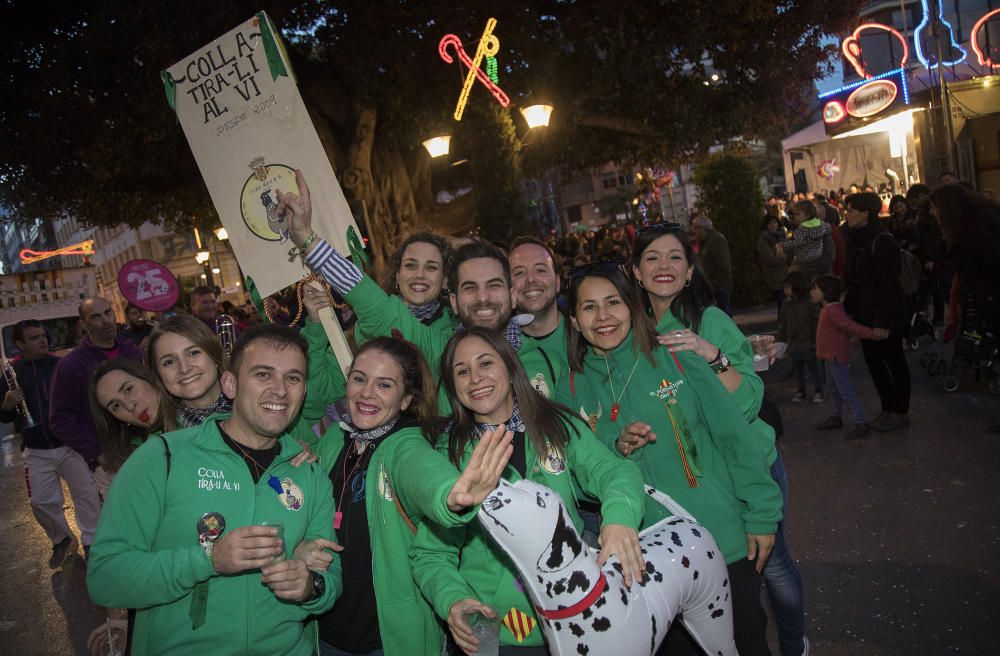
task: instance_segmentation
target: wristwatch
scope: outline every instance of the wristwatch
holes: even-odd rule
[[[713,360],[708,363],[711,368],[716,375],[724,373],[730,369],[730,361],[726,355],[719,349],[717,356]]]
[[[307,601],[311,601],[320,598],[325,592],[325,580],[320,574],[311,571],[313,596]]]

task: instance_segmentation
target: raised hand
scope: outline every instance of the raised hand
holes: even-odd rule
[[[296,169],[295,173],[297,185],[299,189],[299,195],[290,192],[286,193],[280,189],[276,189],[276,195],[278,202],[276,213],[288,219],[289,238],[297,246],[301,246],[308,238],[312,232],[311,216],[312,210],[309,190],[301,170]]]
[[[479,441],[461,475],[449,493],[447,499],[447,505],[451,511],[456,512],[481,503],[495,488],[513,452],[512,442],[514,434],[503,425],[485,434]]]

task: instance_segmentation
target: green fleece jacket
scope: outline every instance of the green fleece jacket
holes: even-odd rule
[[[440,380],[440,360],[452,333],[421,323],[398,298],[389,295],[370,278],[366,276],[347,294],[346,300],[356,311],[360,328],[366,334],[372,336],[390,335],[394,328],[421,350],[427,359],[436,380]],[[565,358],[565,345],[560,351],[551,353],[539,341],[523,339],[518,355],[532,384],[539,390],[547,390],[549,398],[565,375],[558,364],[560,356]],[[450,408],[441,407],[443,415],[450,414]],[[439,402],[445,403],[445,395],[439,394]]]
[[[323,575],[326,585],[324,595],[303,604],[281,601],[261,582],[259,569],[231,575],[218,575],[199,541],[198,522],[205,513],[216,512],[224,518],[225,532],[271,519],[284,522],[285,554],[290,558],[301,539],[334,538],[331,481],[317,464],[293,467],[289,461],[303,449],[286,434],[280,438],[280,452],[255,486],[245,461],[224,443],[215,420],[203,424],[164,435],[170,454],[169,462],[162,439],[150,438],[130,456],[115,478],[101,514],[88,565],[87,583],[92,600],[101,606],[137,608],[133,645],[133,654],[196,654],[313,655],[317,639],[303,628],[308,615],[329,610],[342,589],[338,556]],[[192,630],[192,590],[204,581],[208,591],[204,625]],[[279,496],[267,481],[274,476],[286,492]]]
[[[741,373],[741,384],[729,394],[749,423],[753,434],[767,451],[767,460],[769,467],[777,458],[777,451],[775,445],[775,434],[772,427],[758,417],[764,395],[764,383],[754,369],[752,346],[747,338],[733,321],[725,312],[714,306],[709,306],[704,311],[697,332],[701,337],[717,347],[728,357],[732,368]],[[669,310],[661,319],[656,328],[658,335],[687,328]]]
[[[458,323],[457,319],[446,304],[442,304],[439,316],[426,325],[430,328],[441,332],[450,337]],[[355,342],[360,345],[374,337],[380,336],[380,333],[371,333],[366,330],[367,324],[360,322],[354,326]],[[394,314],[403,311],[410,313],[410,309],[399,295],[388,295],[388,302],[392,306]],[[423,323],[418,318],[418,322]]]
[[[405,427],[387,437],[376,449],[367,468],[365,502],[372,553],[372,565],[378,618],[383,650],[387,656],[423,655],[439,656],[445,636],[432,608],[420,593],[411,573],[408,553],[414,541],[414,536],[396,507],[393,497],[394,492],[411,522],[418,526],[429,520],[444,526],[460,525],[475,518],[475,511],[459,515],[447,509],[447,497],[460,473],[426,441],[418,427]],[[319,442],[317,450],[322,468],[327,471],[333,467],[345,445],[342,429],[334,426]]]
[[[557,328],[547,335],[536,338],[522,332],[522,350],[534,351],[541,354],[546,366],[545,370],[536,373],[541,373],[541,377],[536,376],[530,379],[537,390],[544,386],[543,394],[549,398],[553,398],[558,381],[568,375],[569,368],[567,352],[567,329],[568,321],[565,316],[560,313]]]
[[[477,521],[464,526],[448,528],[427,522],[420,526],[411,553],[413,575],[421,591],[441,618],[446,618],[452,606],[461,599],[474,598],[498,610],[501,620],[500,645],[542,646],[544,641],[534,608],[514,566],[500,547],[493,543]],[[528,479],[549,487],[560,495],[577,530],[582,532],[583,527],[573,497],[573,479],[585,491],[601,500],[603,525],[619,523],[636,529],[642,519],[644,498],[641,475],[635,466],[617,457],[596,440],[592,432],[581,422],[573,418],[565,418],[571,437],[563,458],[553,450],[539,456],[529,439],[525,445]],[[522,478],[509,464],[502,478],[514,482]],[[439,440],[438,449],[447,454],[447,435]],[[473,447],[470,443],[462,460],[465,465]],[[530,627],[526,634],[518,627]]]
[[[670,495],[711,531],[729,564],[746,556],[746,534],[773,534],[782,515],[782,497],[769,472],[768,450],[761,440],[747,439],[748,423],[724,386],[703,359],[689,352],[670,353],[664,346],[655,348],[653,364],[635,348],[632,332],[606,359],[589,349],[584,360],[584,371],[573,375],[559,397],[571,396],[574,409],[591,422],[599,439],[613,449],[623,427],[637,420],[651,425],[657,439],[627,457],[638,464],[647,483]],[[668,511],[661,505],[647,498],[643,528],[664,518]],[[617,397],[619,408],[616,422],[611,420],[612,407]]]

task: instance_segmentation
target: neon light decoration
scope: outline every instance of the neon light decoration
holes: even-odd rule
[[[899,86],[902,92],[904,104],[908,105],[910,102],[909,91],[907,82],[906,71],[904,68],[899,68],[875,76],[871,78],[861,80],[818,95],[821,100],[844,92],[853,90],[877,80],[885,79],[898,75],[900,76],[900,82]]]
[[[915,30],[913,36],[916,54],[919,61],[928,69],[938,66],[941,62],[936,62],[932,66],[923,51],[922,44],[923,37],[922,33],[927,30],[931,20],[928,0],[921,0],[923,15],[922,21]],[[953,66],[965,60],[968,52],[955,41],[953,28],[944,18],[941,0],[936,0],[938,19],[943,26],[947,28],[950,42],[950,48],[956,50],[962,54],[959,58],[952,60],[947,60],[942,63],[946,66]]]
[[[853,33],[842,42],[842,49],[843,53],[859,76],[865,78],[872,78],[873,74],[865,69],[862,57],[862,50],[860,40],[860,33],[865,30],[883,30],[896,37],[903,46],[903,57],[896,67],[905,69],[909,54],[909,49],[906,38],[898,31],[891,27],[880,23],[865,23],[856,28]]]
[[[455,110],[454,117],[456,121],[460,121],[464,112],[473,83],[477,79],[488,89],[501,106],[506,107],[510,104],[509,98],[480,66],[484,57],[495,57],[499,49],[499,39],[492,34],[497,22],[495,18],[489,18],[476,50],[474,57],[470,59],[464,50],[462,43],[459,37],[453,34],[445,35],[439,43],[439,54],[446,63],[453,63],[454,59],[447,51],[447,46],[451,46],[460,61],[469,69]]]
[[[991,54],[987,54],[984,48],[980,48],[978,40],[980,30],[991,18],[1000,16],[1000,8],[987,13],[980,18],[971,30],[969,40],[972,47],[977,56],[978,61],[980,65],[994,67],[1000,66],[1000,62],[993,60]],[[995,45],[993,51],[999,50]]]
[[[22,264],[30,264],[53,257],[81,255],[85,257],[89,257],[94,255],[94,240],[87,240],[63,248],[51,251],[36,251],[29,249],[22,249],[19,254]]]
[[[827,103],[823,110],[823,121],[828,124],[838,123],[847,117],[847,113],[842,103],[836,100],[832,100]]]

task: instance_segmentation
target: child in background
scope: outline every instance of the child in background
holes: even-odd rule
[[[795,271],[786,276],[785,291],[788,299],[779,312],[777,341],[788,343],[787,350],[793,361],[798,382],[798,391],[791,401],[796,403],[806,400],[806,373],[807,367],[815,387],[815,393],[812,400],[816,404],[824,402],[823,381],[816,355],[816,334],[820,311],[819,306],[810,299],[810,283],[802,272]]]
[[[843,429],[842,411],[843,401],[848,402],[856,423],[845,437],[850,441],[866,437],[872,430],[850,378],[850,337],[854,335],[864,339],[874,339],[873,329],[854,322],[847,315],[840,301],[843,293],[843,285],[840,278],[833,276],[818,276],[810,293],[813,301],[822,305],[816,336],[816,356],[825,363],[833,404],[832,415],[815,427],[819,430]]]

